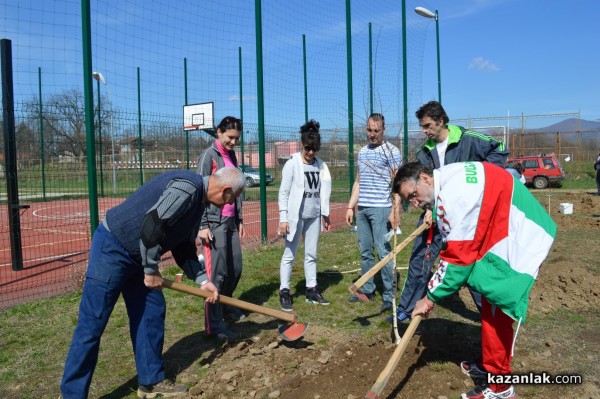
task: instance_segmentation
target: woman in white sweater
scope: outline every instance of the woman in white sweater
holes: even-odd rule
[[[279,213],[280,217],[279,234],[285,237],[285,247],[280,266],[280,302],[282,310],[291,312],[293,308],[293,302],[290,291],[290,279],[293,265],[300,239],[300,235],[304,237],[305,252],[304,265],[306,284],[306,302],[310,304],[329,305],[328,301],[322,296],[317,287],[317,252],[318,240],[321,229],[321,218],[324,231],[329,231],[331,226],[329,215],[329,202],[331,190],[331,177],[327,165],[315,155],[319,151],[321,142],[318,122],[310,120],[300,128],[302,146],[302,152],[294,153],[284,166],[279,194]]]

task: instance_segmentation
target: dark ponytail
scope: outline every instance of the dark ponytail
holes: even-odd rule
[[[321,145],[320,130],[320,123],[312,119],[300,127],[301,139],[303,146],[309,146],[318,150],[319,150]]]
[[[241,120],[232,116],[225,116],[227,117],[223,118],[217,127],[217,130],[223,133],[228,130],[236,130],[241,132],[243,128]]]

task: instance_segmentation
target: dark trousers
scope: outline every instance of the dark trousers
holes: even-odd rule
[[[442,237],[435,224],[431,245],[429,248],[429,257],[426,256],[427,246],[427,241],[429,233],[429,229],[427,229],[419,236],[415,239],[409,263],[409,268],[400,299],[397,312],[401,311],[410,316],[417,301],[421,299],[425,296],[427,285],[433,274],[432,269],[433,265],[441,250],[442,244]],[[481,312],[481,294],[469,287],[470,292],[477,307]],[[423,219],[425,212],[420,217],[418,221],[417,228],[423,224]]]
[[[231,297],[238,283],[242,273],[242,254],[238,228],[234,217],[227,217],[219,224],[211,224],[210,228],[214,239],[208,245],[204,244],[204,254],[207,274],[210,280],[217,288],[221,294]],[[227,312],[230,309],[223,309],[221,304],[211,304],[205,303],[205,315],[206,329],[208,334],[216,334],[225,327],[223,320],[223,311]]]

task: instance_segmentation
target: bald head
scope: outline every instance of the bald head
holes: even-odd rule
[[[242,172],[237,167],[225,167],[218,170],[212,175],[209,178],[206,201],[218,207],[235,202],[235,198],[241,195],[245,187],[245,178]]]

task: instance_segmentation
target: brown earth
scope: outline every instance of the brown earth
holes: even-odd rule
[[[577,373],[583,375],[583,383],[570,385],[517,385],[519,398],[600,398],[599,375],[600,334],[598,330],[599,322],[600,290],[598,286],[600,229],[600,198],[586,193],[555,193],[551,195],[550,211],[558,226],[557,239],[532,291],[528,316],[532,325],[524,324],[519,331],[513,363],[515,373],[548,372],[552,375]],[[396,346],[389,335],[353,336],[347,332],[312,324],[302,340],[290,343],[281,340],[276,331],[264,333],[233,344],[226,344],[202,355],[200,362],[203,373],[192,373],[188,370],[179,371],[178,379],[191,385],[190,398],[287,398],[304,399],[363,398],[386,365]],[[464,288],[458,295],[436,310],[430,318],[421,322],[406,351],[382,393],[381,398],[457,398],[474,385],[472,380],[461,373],[458,365],[461,360],[477,358],[480,346],[479,329],[474,308]],[[277,324],[271,319],[254,313],[249,319],[263,327]],[[573,203],[573,215],[558,214],[559,204],[563,202]],[[235,329],[243,332],[245,322],[241,322]],[[539,196],[543,205],[547,198]],[[401,335],[407,325],[400,326]]]

